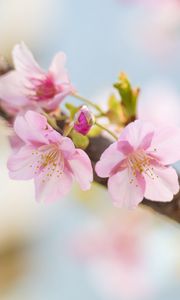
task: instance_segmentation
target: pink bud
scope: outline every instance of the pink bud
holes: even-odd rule
[[[87,106],[82,106],[79,111],[75,114],[74,121],[74,128],[75,130],[83,135],[86,135],[89,131],[93,125],[94,123],[94,117],[92,113],[90,111]]]

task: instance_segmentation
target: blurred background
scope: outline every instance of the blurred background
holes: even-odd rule
[[[75,185],[70,196],[62,201],[53,204],[35,203],[33,182],[17,182],[9,179],[6,164],[10,151],[7,135],[8,130],[1,119],[0,124],[0,275],[0,300],[107,300],[176,300],[180,299],[180,228],[178,224],[149,210],[143,206],[134,211],[129,212],[114,208],[105,189],[95,184],[90,192],[82,193]],[[106,100],[112,84],[120,71],[125,71],[134,85],[141,86],[138,114],[141,118],[152,121],[156,124],[164,123],[180,125],[180,0],[174,0],[75,0],[0,0],[0,54],[11,60],[11,51],[14,44],[23,40],[31,48],[39,62],[44,68],[48,68],[54,54],[60,50],[66,52],[68,59],[67,63],[71,79],[80,94],[102,102]]]

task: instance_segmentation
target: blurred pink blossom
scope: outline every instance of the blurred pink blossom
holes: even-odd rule
[[[86,153],[80,149],[76,149],[70,138],[64,137],[50,126],[47,122],[46,118],[37,112],[29,111],[23,116],[18,116],[15,121],[14,128],[15,132],[20,139],[23,145],[18,144],[19,147],[19,151],[14,152],[8,161],[8,167],[10,176],[12,179],[23,180],[34,179],[36,191],[36,200],[53,201],[66,195],[70,190],[72,185],[73,177],[77,180],[82,190],[86,190],[90,188],[90,183],[92,182],[93,178],[92,168],[90,160]],[[15,142],[15,148],[17,149],[17,143]]]
[[[172,200],[174,194],[178,193],[179,189],[178,177],[175,170],[168,165],[174,163],[180,159],[180,129],[169,127],[157,129],[150,123],[149,123],[138,120],[131,123],[124,129],[119,138],[119,140],[111,145],[105,150],[96,166],[96,171],[99,177],[109,177],[108,184],[108,189],[112,197],[114,204],[121,207],[134,208],[142,201],[144,197],[153,201],[160,201],[164,202]]]
[[[180,5],[180,1],[178,0],[119,0],[119,2],[122,2],[124,4],[143,4],[147,6],[152,6],[154,7],[166,5],[172,3],[179,5],[178,4]]]
[[[164,68],[167,64],[171,65],[178,60],[178,55],[180,47],[179,31],[180,25],[180,0],[116,0],[120,3],[123,3],[123,5],[130,5],[136,9],[139,15],[138,19],[131,22],[133,27],[129,26],[129,29],[126,30],[126,39],[129,44],[129,46],[146,53],[156,59],[156,64],[161,64]],[[135,36],[135,40],[132,38],[127,39],[127,35],[128,37]]]
[[[177,93],[175,88],[167,84],[163,84],[160,82],[156,83],[152,83],[142,89],[138,103],[138,119],[150,122],[157,126],[165,126],[169,125],[174,126],[180,126],[180,118],[179,114],[180,106],[180,95]]]
[[[143,234],[149,232],[150,219],[147,214],[136,211],[133,215],[120,218],[120,217],[114,214],[106,216],[102,223],[91,223],[83,228],[80,233],[73,237],[73,243],[71,243],[71,251],[78,259],[86,264],[94,283],[108,299],[144,299],[152,292],[152,283],[150,278],[146,269],[144,250],[144,241],[145,235]]]
[[[64,67],[66,58],[64,53],[60,52],[55,56],[49,69],[47,72],[40,68],[33,56],[25,44],[22,43],[15,46],[12,53],[15,70],[11,71],[4,75],[0,79],[0,98],[7,103],[8,106],[15,109],[15,110],[19,110],[25,107],[41,107],[48,111],[55,110],[63,99],[73,91],[73,89],[68,77],[66,69]]]

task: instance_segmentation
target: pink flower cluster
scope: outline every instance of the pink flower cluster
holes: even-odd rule
[[[144,251],[147,243],[144,232],[150,233],[152,219],[147,213],[137,210],[132,214],[124,214],[120,216],[108,211],[108,214],[101,216],[101,222],[93,223],[89,222],[82,230],[73,236],[69,247],[73,257],[85,266],[92,282],[99,290],[101,292],[105,299],[126,299],[130,300],[135,299],[145,299],[149,298],[149,295],[153,295],[153,290],[152,279],[149,275],[148,269],[149,267],[147,257],[147,250],[145,255]]]
[[[74,177],[79,184],[82,190],[86,190],[90,188],[90,184],[93,179],[93,174],[90,159],[84,151],[80,149],[76,149],[70,138],[64,137],[52,128],[47,122],[46,118],[37,112],[31,111],[27,111],[24,116],[18,116],[15,121],[14,128],[16,134],[21,139],[22,143],[18,151],[15,151],[10,158],[8,162],[9,174],[12,179],[23,180],[34,179],[36,191],[36,200],[53,201],[65,196],[71,188]]]
[[[65,196],[71,189],[73,178],[78,182],[83,190],[89,189],[93,178],[93,172],[91,162],[87,154],[82,149],[76,149],[71,139],[62,135],[50,126],[45,116],[41,114],[44,110],[48,112],[56,110],[63,99],[74,91],[64,67],[65,56],[62,52],[56,55],[47,73],[39,67],[28,48],[23,43],[14,47],[13,56],[15,69],[0,78],[0,97],[5,108],[12,113],[17,114],[14,124],[14,129],[16,137],[12,144],[14,152],[7,163],[11,178],[23,180],[34,179],[37,200],[52,201]],[[167,128],[157,129],[147,122],[139,120],[128,125],[120,135],[118,140],[105,150],[95,168],[97,175],[101,177],[108,177],[108,189],[115,204],[121,207],[134,208],[145,198],[155,201],[171,201],[179,189],[178,177],[175,170],[169,166],[180,159],[180,128]],[[86,135],[94,123],[93,116],[86,106],[82,106],[75,116],[74,129],[82,134]]]
[[[15,114],[19,111],[30,109],[38,109],[43,108],[48,111],[51,111],[56,109],[64,98],[72,92],[73,88],[69,80],[67,72],[64,66],[65,65],[66,57],[64,53],[60,52],[55,56],[47,72],[40,68],[33,56],[25,44],[21,43],[14,47],[12,54],[15,70],[9,72],[3,76],[1,76],[0,85],[0,94],[4,107],[7,107],[8,111]]]

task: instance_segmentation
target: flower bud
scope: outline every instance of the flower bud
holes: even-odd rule
[[[86,135],[89,131],[93,125],[94,123],[94,117],[92,113],[90,111],[88,107],[84,105],[80,109],[75,115],[74,120],[74,128],[75,130],[83,135]]]

